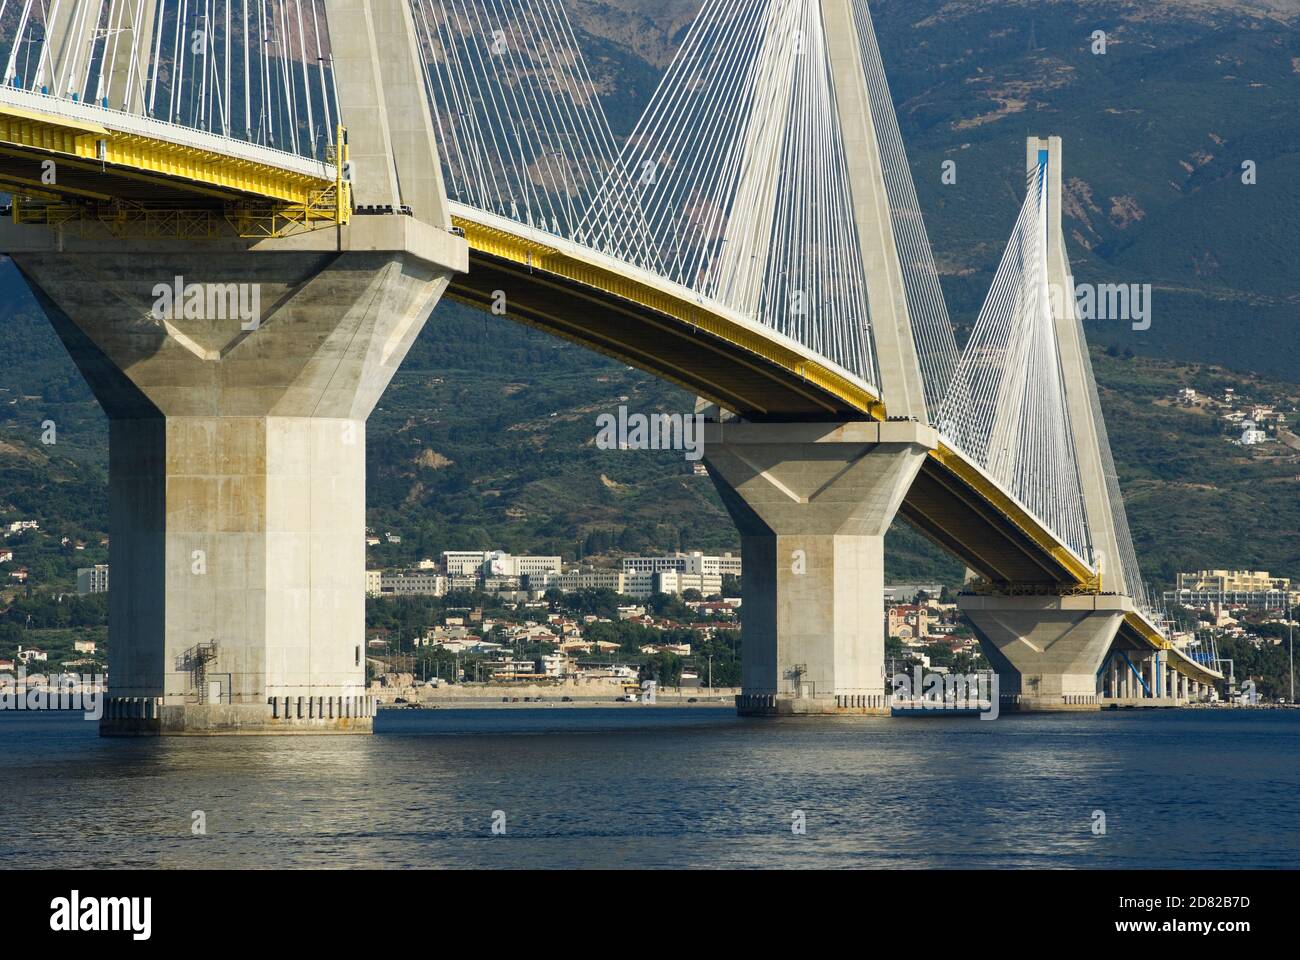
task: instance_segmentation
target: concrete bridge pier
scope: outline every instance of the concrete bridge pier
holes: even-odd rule
[[[369,732],[372,713],[364,688],[365,421],[465,255],[463,240],[400,216],[365,217],[341,239],[333,230],[278,242],[248,243],[64,240],[59,252],[8,246],[18,267],[110,419],[110,696],[118,703],[150,702],[151,711],[112,710],[101,721],[102,734],[297,733]],[[38,247],[43,234],[23,239]]]
[[[1134,608],[1127,598],[1112,596],[989,596],[966,594],[957,603],[973,624],[982,649],[997,671],[1004,710],[1043,712],[1099,709],[1098,675],[1126,614]]]
[[[762,424],[729,421],[705,426],[705,460],[715,484],[741,533],[745,562],[743,571],[744,613],[743,692],[736,705],[741,715],[887,714],[884,668],[884,537],[928,451],[938,444],[934,429],[911,422],[820,424]]]
[[[324,733],[368,733],[372,726],[374,700],[364,695],[365,421],[454,275],[468,269],[468,244],[452,231],[417,30],[405,0],[326,0],[340,120],[348,131],[348,161],[338,175],[349,182],[352,214],[332,227],[283,234],[262,211],[262,232],[238,236],[223,192],[192,198],[193,209],[159,207],[142,222],[101,223],[95,216],[51,228],[0,223],[0,249],[11,255],[110,419],[109,705],[100,732],[108,735]],[[66,43],[57,57],[84,56]]]

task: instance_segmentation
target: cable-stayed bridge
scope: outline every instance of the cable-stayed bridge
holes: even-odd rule
[[[705,462],[745,542],[745,713],[883,711],[883,536],[898,511],[972,569],[963,601],[1012,703],[1026,709],[1093,708],[1103,699],[1171,703],[1221,679],[1216,670],[1173,647],[1143,588],[1082,332],[1061,230],[1061,141],[1030,140],[1025,202],[970,341],[960,350],[945,306],[866,0],[707,0],[634,132],[622,143],[614,136],[560,0],[0,0],[0,187],[14,197],[1,238],[111,418],[113,731],[369,730],[372,706],[363,689],[364,420],[442,295],[511,317],[642,368],[699,395],[710,413]],[[199,685],[182,652],[217,642]]]

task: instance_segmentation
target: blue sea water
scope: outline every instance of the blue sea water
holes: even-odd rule
[[[379,867],[604,868],[608,867],[1187,868],[1293,868],[1300,864],[1300,711],[1153,711],[1000,718],[992,722],[966,718],[751,720],[717,708],[624,708],[397,711],[381,713],[372,737],[291,737],[104,739],[78,715],[0,713],[0,753],[6,768],[0,816],[0,864],[7,867]],[[207,834],[193,834],[194,811],[202,811]],[[793,831],[800,810],[807,832]]]

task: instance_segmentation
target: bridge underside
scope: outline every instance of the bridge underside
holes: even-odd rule
[[[945,446],[928,457],[900,512],[929,538],[990,581],[1013,592],[1070,591],[1092,587],[1096,581],[1086,566],[1061,545],[1035,520],[967,462]]]
[[[663,313],[634,300],[617,297],[560,275],[534,270],[513,261],[471,250],[470,273],[456,277],[448,293],[452,299],[491,312],[499,290],[505,295],[505,316],[639,368],[751,420],[811,421],[873,418],[841,396],[803,378],[788,358],[747,350],[737,344],[738,331],[729,336]]]

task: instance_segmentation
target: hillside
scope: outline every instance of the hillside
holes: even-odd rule
[[[1292,254],[1300,226],[1300,0],[877,0],[872,4],[910,159],[954,318],[967,327],[975,316],[1020,204],[1024,136],[1059,132],[1066,138],[1067,230],[1077,280],[1154,284],[1153,327],[1141,333],[1118,321],[1089,324],[1090,340],[1117,355],[1098,357],[1098,374],[1144,569],[1156,581],[1198,566],[1254,566],[1300,577],[1300,500],[1293,454],[1229,445],[1214,417],[1162,403],[1182,385],[1206,392],[1227,388],[1291,403],[1300,374],[1300,271]],[[445,549],[493,546],[577,556],[611,550],[736,547],[735,533],[707,479],[691,476],[680,454],[600,452],[592,445],[596,416],[626,403],[638,411],[689,412],[692,399],[639,373],[502,321],[442,305],[373,416],[369,431],[369,519],[374,529],[402,534],[402,542],[373,552],[372,563],[396,564]],[[0,330],[6,363],[0,377],[0,519],[35,516],[55,538],[30,544],[43,584],[67,589],[75,567],[89,562],[106,530],[104,418],[13,269],[0,258]],[[699,0],[569,0],[569,9],[616,133],[628,134],[693,17]],[[959,579],[960,567],[901,526],[890,539],[890,577]],[[938,174],[945,159],[958,161],[958,183],[943,187]],[[1109,34],[1105,57],[1088,49],[1096,28]],[[1257,163],[1258,184],[1241,184],[1242,161]],[[88,542],[88,551],[65,555],[60,537]],[[58,429],[55,446],[40,442],[47,420]]]
[[[599,451],[594,444],[597,416],[625,404],[635,411],[690,412],[692,398],[637,371],[511,323],[445,304],[434,315],[371,420],[368,430],[368,520],[373,530],[398,534],[402,542],[370,549],[371,564],[398,565],[451,549],[499,548],[562,554],[566,559],[643,550],[738,549],[738,538],[708,479],[691,475],[681,452]],[[1231,443],[1216,417],[1168,403],[1182,386],[1221,396],[1230,385],[1242,396],[1290,410],[1300,403],[1300,388],[1218,368],[1096,353],[1107,418],[1144,570],[1151,580],[1169,583],[1178,570],[1212,566],[1259,567],[1300,578],[1300,454],[1273,443],[1249,450]],[[16,550],[15,563],[31,566],[28,556],[49,564],[33,581],[70,589],[75,567],[101,561],[107,511],[103,469],[106,422],[79,382],[66,399],[45,400],[0,389],[0,520],[39,518],[45,533]],[[888,541],[887,566],[890,579],[961,581],[961,567],[900,522]],[[77,375],[48,326],[21,325],[26,354],[53,371],[56,383]],[[39,425],[49,409],[64,424],[54,448],[41,445]],[[89,543],[85,553],[59,547],[62,535]],[[0,324],[0,337],[16,332],[13,320]]]

